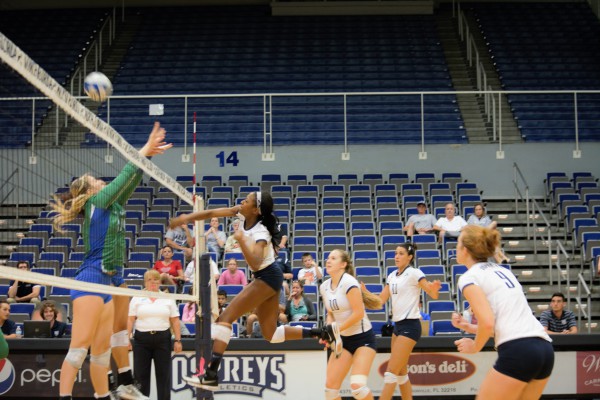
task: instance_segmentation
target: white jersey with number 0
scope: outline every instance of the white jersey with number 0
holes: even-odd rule
[[[342,324],[349,318],[353,311],[347,296],[350,289],[361,291],[359,282],[351,275],[344,273],[342,276],[338,285],[335,289],[332,289],[332,280],[328,279],[320,285],[320,292],[328,313],[332,313],[338,326]],[[370,330],[372,327],[365,311],[363,318],[348,328],[340,332],[342,336],[349,336],[358,334]],[[362,293],[361,295],[361,305],[362,303]]]
[[[392,321],[396,322],[408,319],[420,319],[419,305],[419,301],[421,293],[421,289],[419,286],[420,279],[426,279],[424,273],[420,270],[409,265],[401,274],[397,270],[389,274],[386,281],[389,288],[392,307]]]
[[[511,271],[496,264],[484,262],[475,264],[459,278],[458,285],[461,291],[471,285],[477,285],[482,289],[487,298],[495,317],[495,327],[494,338],[496,347],[507,341],[529,337],[540,337],[546,340],[551,341],[541,324],[534,316],[523,293],[523,289]]]

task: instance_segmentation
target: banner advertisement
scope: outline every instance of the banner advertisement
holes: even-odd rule
[[[326,377],[327,353],[323,351],[266,351],[232,352],[225,354],[220,371],[220,391],[214,394],[216,399],[249,400],[256,398],[271,400],[281,399],[310,400],[323,397]],[[485,352],[469,355],[452,352],[447,353],[433,352],[429,353],[412,353],[409,363],[409,374],[415,396],[434,396],[438,397],[469,396],[476,393],[487,372],[491,369],[497,357],[497,352]],[[11,354],[8,358],[0,361],[0,397],[56,398],[59,390],[60,369],[65,354]],[[578,352],[556,352],[554,370],[543,394],[567,395],[600,393],[600,351],[582,351]],[[183,376],[193,374],[196,370],[196,360],[193,352],[173,353],[172,386],[172,399],[177,400],[189,400],[195,397],[195,390],[183,381]],[[367,382],[376,397],[383,387],[383,377],[389,358],[389,353],[377,353]],[[92,397],[93,389],[89,380],[89,361],[86,361],[77,378],[73,393],[74,397]],[[352,397],[348,375],[341,388],[342,397]],[[151,398],[156,398],[153,372]]]
[[[0,397],[16,397],[33,398],[49,397],[58,398],[59,389],[60,369],[64,360],[65,354],[21,354],[11,355],[6,359],[0,360]],[[89,372],[89,364],[87,361],[77,375],[72,397],[90,397],[93,393]]]
[[[600,351],[590,352],[585,352],[577,352],[577,358],[576,362],[577,368],[577,393],[587,393],[600,394]]]
[[[481,352],[476,354],[446,353],[412,353],[409,360],[409,374],[414,396],[445,396],[449,397],[475,395],[483,380],[497,358],[497,352]],[[556,352],[553,374],[543,394],[564,394],[587,393],[592,392],[577,392],[575,370],[575,352]],[[375,396],[379,396],[384,385],[383,375],[386,371],[390,353],[377,353],[368,378],[368,384]],[[342,384],[341,393],[343,397],[352,397],[348,375]],[[395,393],[399,396],[399,388]],[[600,379],[595,383],[600,385]]]
[[[214,394],[216,399],[221,398],[231,400],[248,400],[254,398],[272,400],[279,399],[310,400],[322,398],[325,385],[325,370],[327,353],[323,351],[255,352],[226,352],[219,371],[219,385],[220,391]],[[172,400],[188,400],[195,397],[195,391],[183,381],[182,376],[195,373],[196,367],[195,356],[193,352],[183,352],[173,356],[173,383]]]

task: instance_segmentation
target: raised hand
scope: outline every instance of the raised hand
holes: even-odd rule
[[[168,143],[164,141],[166,134],[166,130],[160,126],[160,122],[155,122],[152,130],[148,138],[147,143],[139,151],[140,154],[147,157],[156,155],[164,153],[165,151],[173,146],[172,143]]]

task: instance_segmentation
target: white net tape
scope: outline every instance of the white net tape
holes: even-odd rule
[[[137,150],[126,141],[119,133],[89,110],[75,98],[16,45],[0,32],[0,59],[10,66],[67,113],[93,133],[107,142],[126,158],[177,195],[188,204],[193,205],[192,195],[181,185],[148,159],[140,155]]]
[[[116,295],[134,297],[144,297],[161,298],[186,301],[197,301],[196,296],[183,294],[175,294],[160,292],[154,292],[110,286],[93,283],[77,281],[73,279],[44,274],[24,270],[13,267],[0,266],[0,278],[16,280],[42,285],[51,286],[112,295]]]

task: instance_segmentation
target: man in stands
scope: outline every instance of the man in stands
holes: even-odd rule
[[[412,237],[415,233],[418,234],[428,234],[433,233],[433,227],[437,222],[435,217],[431,214],[427,213],[427,208],[425,202],[422,201],[417,204],[417,208],[418,214],[414,214],[410,216],[405,227],[403,229],[406,233],[408,237]]]
[[[8,291],[7,302],[10,303],[40,303],[40,294],[41,286],[31,283],[15,280],[10,282],[10,287]],[[19,261],[17,265],[17,269],[29,270],[29,263],[26,261]]]
[[[551,298],[550,307],[552,309],[541,312],[540,321],[548,334],[574,334],[578,332],[576,318],[573,312],[564,309],[565,305],[565,296],[561,293],[554,293]]]

